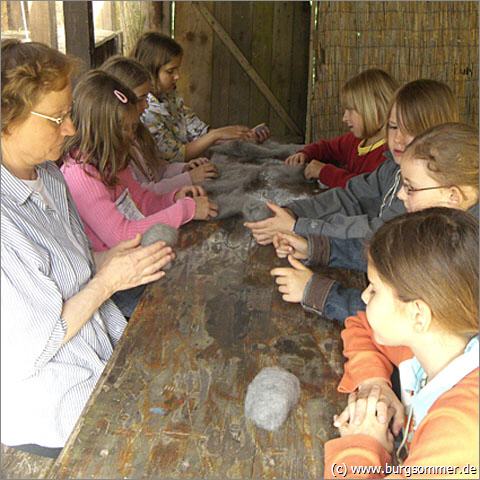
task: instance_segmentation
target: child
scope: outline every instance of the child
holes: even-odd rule
[[[359,290],[344,287],[334,280],[316,274],[293,260],[295,267],[291,269],[283,269],[279,272],[284,277],[283,281],[289,284],[289,293],[307,309],[312,310],[331,319],[342,321],[348,316],[364,309]],[[331,267],[355,269],[366,272],[366,262],[364,258],[364,239],[359,238],[341,239],[330,238],[323,235],[307,235],[308,240],[290,233],[280,233],[275,241],[278,255],[292,254],[298,259],[304,259],[308,256],[307,265],[327,265]],[[424,125],[435,122],[439,117],[438,113],[442,108],[441,102],[438,102],[436,115],[428,114],[428,97],[417,95],[417,102],[410,102],[410,98],[399,95],[390,115],[388,137],[389,148],[393,151],[395,156],[399,155],[399,145],[396,141],[398,131],[395,126],[402,130],[406,128],[403,123],[397,123],[395,115],[397,102],[401,107],[402,118],[417,119],[417,124]],[[442,140],[442,133],[435,135],[435,140],[445,153],[455,150],[456,154],[447,157],[437,166],[445,177],[451,180],[454,170],[465,171],[465,161],[460,161],[460,156],[466,152],[464,142],[466,136],[470,143],[478,146],[477,133],[467,126],[455,124],[452,131],[463,132],[452,141],[449,149],[444,148],[446,143]],[[449,203],[450,208],[475,209],[475,194],[467,203]],[[477,178],[471,176],[466,183],[462,183],[464,191],[470,192],[472,187],[478,192]],[[471,170],[478,172],[478,152],[474,151],[466,156],[471,162]],[[448,118],[450,108],[447,101],[443,106],[443,116]],[[402,166],[407,153],[408,149],[402,152]],[[404,202],[398,198],[397,202],[402,204],[405,212]],[[397,185],[401,186],[400,174]],[[422,181],[421,172],[417,172]],[[416,132],[412,131],[412,137]],[[426,186],[432,185],[427,182]]]
[[[145,32],[137,42],[132,56],[148,70],[153,80],[153,92],[149,93],[147,98],[148,106],[142,117],[142,121],[152,134],[163,156],[170,161],[184,162],[199,156],[211,146],[221,141],[237,139],[255,139],[262,142],[269,137],[269,130],[264,126],[259,126],[253,129],[243,126],[231,126],[215,129],[211,129],[192,112],[189,108],[185,106],[183,100],[176,92],[176,83],[179,78],[179,71],[182,61],[183,49],[178,43],[169,37],[156,32]]]
[[[351,178],[359,174],[373,172],[385,159],[384,154],[387,149],[385,137],[385,127],[388,109],[393,95],[398,86],[395,80],[382,70],[376,69],[369,69],[348,80],[341,90],[341,98],[344,111],[343,120],[351,132],[329,140],[322,140],[305,146],[302,150],[286,159],[286,163],[292,165],[302,165],[307,163],[304,173],[305,179],[317,179],[322,184],[328,187],[344,187]]]
[[[94,70],[87,73],[76,86],[73,96],[74,104],[72,115],[76,132],[66,144],[67,155],[61,168],[85,226],[86,232],[95,251],[102,251],[147,230],[156,223],[164,223],[176,228],[193,219],[207,219],[216,215],[216,207],[210,203],[204,193],[199,187],[188,187],[162,195],[156,195],[146,190],[134,179],[128,166],[130,159],[130,151],[138,118],[135,94],[113,77],[99,70]],[[186,198],[191,193],[195,198]]]
[[[294,201],[288,205],[289,211],[273,204],[268,204],[275,216],[262,221],[245,223],[251,230],[258,243],[265,245],[273,241],[276,232],[291,231],[303,236],[311,234],[343,239],[363,239],[370,235],[386,221],[405,212],[402,202],[395,197],[399,186],[399,166],[404,150],[414,137],[434,125],[458,120],[458,109],[454,95],[448,86],[435,80],[422,79],[411,82],[403,86],[395,93],[393,105],[387,117],[389,121],[387,128],[389,149],[386,160],[372,173],[359,175],[351,179],[345,189],[339,188],[331,189],[310,198]]]
[[[478,219],[462,211],[448,208],[433,208],[398,217],[387,223],[376,232],[368,250],[368,275],[370,284],[363,294],[367,310],[347,319],[342,335],[347,362],[338,390],[350,394],[347,407],[340,415],[333,418],[342,437],[325,443],[325,476],[331,476],[336,464],[346,465],[345,477],[352,478],[352,466],[382,466],[383,472],[370,472],[367,478],[382,478],[390,473],[396,478],[414,477],[419,478],[478,478],[479,458],[479,419],[478,264]],[[390,378],[394,365],[398,366],[400,375],[401,403],[392,390]],[[397,450],[398,464],[394,464],[394,437],[403,428],[403,439]],[[426,470],[436,466],[449,467],[451,472]],[[424,469],[415,473],[415,466]]]
[[[152,136],[142,123],[138,122],[132,158],[130,165],[134,178],[146,188],[158,194],[168,192],[186,185],[201,184],[205,179],[217,177],[215,166],[206,159],[196,159],[186,163],[169,163],[162,159]],[[147,106],[146,96],[152,89],[151,77],[148,71],[134,59],[118,56],[111,57],[103,63],[100,69],[114,76],[134,92],[137,98],[137,109],[139,118]]]

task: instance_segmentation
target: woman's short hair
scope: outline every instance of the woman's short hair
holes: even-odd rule
[[[72,74],[78,65],[78,60],[64,54],[41,43],[35,42],[23,43],[15,39],[6,39],[1,42],[1,115],[2,132],[6,132],[9,126],[16,122],[20,122],[25,119],[33,108],[41,99],[43,95],[50,92],[63,90],[67,85]]]

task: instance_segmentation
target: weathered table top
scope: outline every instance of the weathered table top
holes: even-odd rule
[[[177,260],[164,279],[149,286],[67,444],[49,474],[50,478],[238,478],[318,479],[323,477],[323,445],[326,440],[337,435],[331,423],[333,414],[340,412],[347,399],[335,392],[343,367],[339,325],[306,312],[298,305],[283,302],[269,273],[272,266],[285,265],[285,261],[275,258],[273,247],[259,247],[237,216],[221,222],[202,223],[196,222],[182,228]],[[299,377],[302,389],[300,402],[279,431],[272,433],[257,428],[244,417],[244,402],[247,386],[262,367],[279,364]]]

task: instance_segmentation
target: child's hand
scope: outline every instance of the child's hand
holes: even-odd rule
[[[303,165],[307,162],[307,156],[303,153],[301,151],[290,156],[285,160],[285,164],[292,166]]]
[[[204,180],[218,177],[218,173],[217,169],[214,164],[210,163],[206,163],[192,169],[189,173],[193,184],[201,184]]]
[[[208,220],[214,218],[218,215],[218,206],[214,203],[209,201],[207,196],[200,196],[194,198],[196,205],[194,219],[199,220]]]
[[[211,163],[209,159],[206,157],[201,157],[194,159],[187,162],[186,167],[186,171],[191,170],[199,166]]]
[[[284,301],[295,303],[301,302],[303,298],[305,288],[308,282],[313,275],[312,271],[306,267],[300,262],[289,255],[288,260],[290,264],[293,268],[276,268],[271,270],[270,275],[277,277],[275,282],[279,285],[278,289],[281,294]]]
[[[252,137],[257,143],[262,143],[268,139],[271,135],[269,128],[265,123],[262,123],[251,129]]]
[[[339,416],[335,416],[334,426],[339,427],[343,424],[349,421],[357,425],[362,423],[366,414],[367,398],[374,387],[381,389],[376,408],[377,416],[380,423],[386,423],[389,417],[388,412],[393,412],[392,433],[397,436],[404,424],[404,406],[384,378],[377,377],[366,380],[359,385],[357,390],[351,393],[348,398],[348,405]]]
[[[368,396],[364,401],[365,405],[365,414],[361,423],[354,423],[351,416],[348,423],[342,423],[338,428],[342,437],[352,435],[356,435],[360,434],[367,435],[374,438],[384,447],[387,452],[392,453],[394,442],[394,438],[392,433],[389,429],[389,423],[393,415],[393,409],[388,409],[387,422],[380,422],[376,412],[380,394],[380,389],[378,385],[372,387]],[[335,421],[339,419],[334,417]]]
[[[175,194],[174,199],[176,201],[186,197],[196,198],[197,197],[206,197],[207,195],[205,191],[202,187],[196,186],[186,186],[184,187],[183,187]]]
[[[243,225],[251,230],[253,235],[259,245],[267,245],[271,243],[275,234],[281,231],[292,231],[295,224],[295,219],[286,209],[282,208],[275,204],[267,202],[267,206],[274,214],[274,216],[264,220],[256,222],[247,222]]]
[[[285,258],[290,255],[299,260],[304,260],[308,258],[308,241],[304,238],[294,233],[280,232],[273,237],[273,244],[276,250],[276,253],[279,258]]]
[[[319,176],[321,170],[326,164],[317,160],[312,160],[306,167],[304,171],[304,177],[308,180],[314,179],[318,180]]]
[[[239,139],[244,139],[248,138],[250,131],[249,127],[238,125],[233,126],[229,126],[216,129],[212,130],[209,132],[214,136],[215,142],[232,140]]]

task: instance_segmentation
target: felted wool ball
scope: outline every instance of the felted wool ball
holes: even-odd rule
[[[151,227],[143,234],[141,242],[142,246],[147,246],[159,241],[164,241],[167,246],[174,247],[178,240],[178,232],[176,229],[164,224],[159,223]]]
[[[274,215],[273,214],[266,204],[265,200],[260,200],[256,198],[248,198],[244,203],[242,210],[243,215],[246,221],[250,222],[254,222],[264,220]]]
[[[300,383],[297,377],[289,372],[279,367],[268,367],[261,370],[250,384],[249,384],[245,401],[245,416],[250,419],[259,427],[271,431],[276,431],[285,421],[291,409],[295,406],[298,401],[300,393]]]

